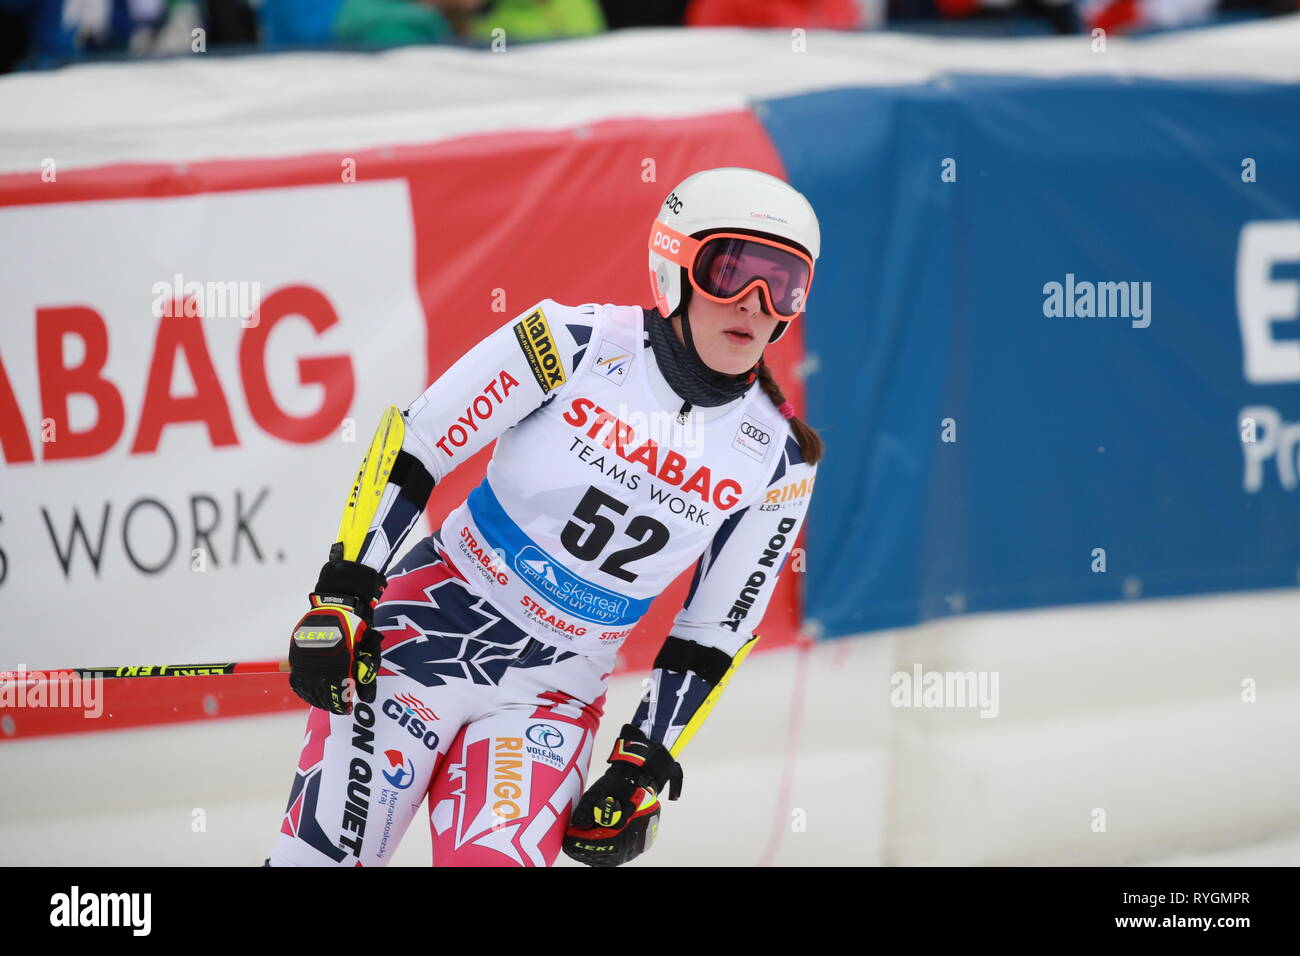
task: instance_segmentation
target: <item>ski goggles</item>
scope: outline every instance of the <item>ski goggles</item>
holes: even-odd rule
[[[739,233],[718,232],[698,240],[681,233],[656,219],[650,235],[649,246],[651,251],[685,268],[693,288],[708,299],[720,303],[731,303],[739,300],[757,286],[771,315],[787,321],[804,311],[813,271],[813,261],[807,254],[778,240]]]

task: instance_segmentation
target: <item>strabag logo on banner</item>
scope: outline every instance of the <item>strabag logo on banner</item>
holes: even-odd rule
[[[1300,283],[1294,277],[1300,264],[1300,221],[1247,222],[1240,232],[1236,270],[1237,313],[1242,337],[1244,376],[1253,386],[1300,383],[1300,338],[1297,334],[1300,317]],[[1242,408],[1237,416],[1244,462],[1243,489],[1250,494],[1260,491],[1270,473],[1287,492],[1297,489],[1300,446],[1300,420],[1287,421],[1287,410],[1259,403]],[[1292,409],[1292,418],[1300,417],[1300,409]]]
[[[349,483],[385,406],[409,404],[424,389],[426,329],[414,281],[414,238],[407,184],[396,180],[158,198],[0,207],[0,285],[5,297],[0,334],[0,453],[4,461],[0,511],[0,597],[6,613],[0,656],[42,667],[130,664],[163,660],[266,659],[283,655],[290,625],[329,550]],[[204,314],[218,298],[191,292],[222,287],[256,292],[256,311],[237,307]],[[181,303],[158,309],[159,289],[173,287]]]

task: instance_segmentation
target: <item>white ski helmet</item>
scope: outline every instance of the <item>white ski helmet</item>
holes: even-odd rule
[[[820,254],[819,222],[811,205],[803,195],[781,179],[751,168],[723,167],[696,172],[675,187],[664,202],[650,236],[649,273],[655,304],[662,316],[669,317],[682,308],[686,282],[698,289],[683,257],[669,258],[668,237],[678,233],[678,239],[701,239],[712,233],[738,233],[766,238],[793,247],[809,259],[806,286],[796,289],[796,310],[802,313],[810,281],[812,263]],[[780,320],[769,341],[777,341],[789,326],[789,319],[774,311],[771,288],[763,287],[768,311]],[[677,243],[673,243],[672,253],[678,252]]]

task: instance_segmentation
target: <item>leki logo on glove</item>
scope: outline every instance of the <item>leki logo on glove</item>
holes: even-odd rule
[[[617,801],[612,796],[605,798],[604,802],[593,809],[594,820],[600,827],[615,827],[623,815]]]
[[[293,635],[294,642],[300,647],[329,647],[338,644],[342,639],[342,633],[340,629],[334,626],[324,627],[309,627],[305,626],[297,629]]]

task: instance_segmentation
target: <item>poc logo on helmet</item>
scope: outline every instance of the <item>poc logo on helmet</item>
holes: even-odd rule
[[[683,207],[682,201],[678,198],[674,192],[669,195],[664,204],[665,208],[669,209],[675,214],[680,214]]]
[[[661,248],[673,254],[680,253],[681,241],[665,235],[660,231],[656,229],[652,244],[656,248]]]

